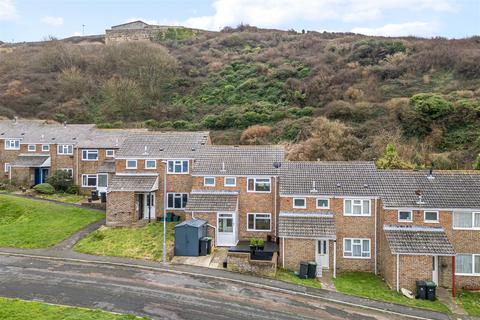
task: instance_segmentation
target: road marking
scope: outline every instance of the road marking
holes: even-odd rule
[[[202,274],[186,271],[172,270],[167,268],[143,266],[139,265],[125,263],[87,260],[75,258],[64,258],[60,257],[26,254],[16,253],[0,252],[0,255],[9,256],[13,256],[31,258],[46,260],[52,260],[73,262],[91,264],[117,266],[140,269],[155,271],[166,272],[182,275],[198,276],[220,280],[228,281],[242,284],[264,289],[312,298],[318,299],[334,303],[346,305],[375,311],[413,319],[426,320],[430,320],[432,319],[413,315],[409,315],[391,310],[387,310],[369,306],[352,303],[331,298],[323,297],[303,292],[296,291],[247,281],[244,280],[234,279],[218,276]]]

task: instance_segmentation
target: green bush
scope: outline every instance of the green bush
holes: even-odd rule
[[[44,194],[53,194],[55,193],[55,189],[54,188],[51,184],[47,183],[41,183],[43,184],[39,184],[33,187],[33,189],[39,193]]]
[[[79,191],[79,186],[78,186],[74,184],[73,184],[67,188],[66,193],[71,194],[78,194],[80,190]]]
[[[476,170],[480,170],[480,154],[479,154],[476,159],[474,163],[473,164],[473,168]]]
[[[70,187],[74,185],[73,180],[73,178],[69,172],[61,170],[57,170],[54,174],[49,177],[48,176],[47,183],[49,184],[58,192],[67,192],[67,191]]]
[[[432,119],[437,119],[447,115],[453,111],[453,107],[452,103],[446,100],[438,94],[428,93],[420,93],[411,97],[410,102],[414,110],[420,114],[428,117]]]

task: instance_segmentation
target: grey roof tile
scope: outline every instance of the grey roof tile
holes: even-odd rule
[[[108,188],[109,192],[113,191],[148,192],[158,190],[158,175],[115,175],[112,179]]]
[[[424,208],[449,209],[459,209],[464,208],[475,209],[480,208],[480,173],[469,173],[454,171],[433,171],[433,179],[428,178],[429,172],[425,170],[421,171],[389,170],[379,170],[379,175],[382,189],[381,193],[383,202],[385,207]],[[418,190],[422,197],[421,203],[418,194]]]
[[[88,133],[85,138],[78,142],[77,147],[80,148],[109,148],[116,149],[120,147],[128,136],[128,135],[143,132],[147,132],[147,130],[143,130],[119,129],[95,129]]]
[[[16,167],[50,167],[51,163],[51,160],[49,155],[41,154],[19,154],[10,164],[11,166]]]
[[[383,228],[390,250],[392,254],[413,254],[436,255],[455,255],[455,251],[446,234],[443,228],[416,226],[384,225]]]
[[[234,212],[237,210],[238,192],[233,191],[215,190],[192,190],[189,197],[185,210],[187,211],[204,212],[220,212],[218,211]]]
[[[314,162],[296,161],[287,161],[282,163],[280,179],[280,195],[314,195],[337,196],[378,196],[380,191],[379,181],[376,168],[374,162],[354,161],[318,161]]]
[[[116,169],[115,162],[115,160],[111,159],[113,160],[106,160],[101,163],[98,167],[97,169],[97,173],[115,173]]]
[[[279,169],[275,169],[274,164],[275,162],[279,163],[284,160],[284,147],[279,145],[263,145],[261,146],[208,146],[195,159],[192,170],[193,175],[238,175],[242,176],[249,175],[279,175]]]
[[[192,159],[202,152],[208,142],[209,132],[151,132],[141,134],[137,133],[129,135],[124,141],[122,145],[117,152],[116,158],[136,158],[134,157],[167,159],[170,158],[183,158]]]
[[[319,238],[336,239],[336,231],[333,214],[331,213],[307,212],[287,212],[281,211],[279,215],[278,226],[279,237],[304,238]]]

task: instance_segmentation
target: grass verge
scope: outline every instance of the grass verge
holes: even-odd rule
[[[27,319],[44,320],[62,319],[75,320],[123,320],[146,319],[148,318],[141,318],[131,315],[116,314],[104,311],[73,307],[54,305],[37,302],[16,299],[0,298],[0,319],[9,320],[23,320]]]
[[[316,279],[301,279],[291,271],[279,268],[276,273],[275,278],[277,280],[278,280],[299,285],[308,287],[317,288],[321,289],[321,283]]]
[[[449,308],[437,300],[433,302],[426,300],[410,299],[395,291],[390,289],[381,278],[371,273],[355,272],[351,272],[347,273],[338,274],[336,279],[334,279],[334,283],[337,290],[342,293],[365,297],[371,299],[395,303],[408,306],[422,308],[446,313],[450,313]]]
[[[467,313],[472,316],[480,316],[480,292],[476,292],[462,291],[458,296],[458,298],[457,298]]]
[[[65,206],[49,202],[5,195],[0,195],[0,247],[33,248],[43,248],[55,245],[90,224],[104,218],[104,214],[97,211],[69,206]]]
[[[93,232],[77,243],[74,249],[79,252],[96,255],[125,257],[141,259],[158,260],[162,260],[163,223],[154,222],[139,228],[113,228],[103,227]],[[174,227],[176,223],[171,222],[167,224],[167,249],[169,243],[173,243],[174,233]]]
[[[35,196],[37,198],[51,200],[68,203],[77,203],[85,199],[86,199],[86,197],[82,195],[71,194],[61,193],[50,194],[52,195],[43,194],[39,194]]]

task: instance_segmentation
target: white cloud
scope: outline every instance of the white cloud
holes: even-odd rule
[[[57,27],[62,26],[64,21],[62,17],[45,16],[42,18],[42,22],[45,24],[53,27]]]
[[[82,33],[78,31],[77,31],[73,33],[72,36],[82,36]]]
[[[434,22],[430,22],[414,21],[415,22],[410,22],[395,24],[387,24],[383,26],[375,28],[358,27],[351,30],[353,32],[367,35],[378,36],[417,36],[430,37],[434,35],[438,30],[438,24]]]
[[[19,17],[18,16],[18,15],[16,7],[14,0],[0,0],[0,21],[4,21],[13,20]]]
[[[215,0],[212,5],[215,12],[211,15],[192,17],[184,21],[181,25],[210,30],[218,30],[226,26],[235,26],[243,22],[252,25],[262,27],[278,27],[297,20],[314,21],[337,20],[348,22],[371,20],[379,20],[387,10],[397,10],[403,14],[410,12],[426,10],[437,11],[452,11],[456,8],[452,4],[454,0],[344,0],[340,1],[322,0],[313,1],[309,0]]]

